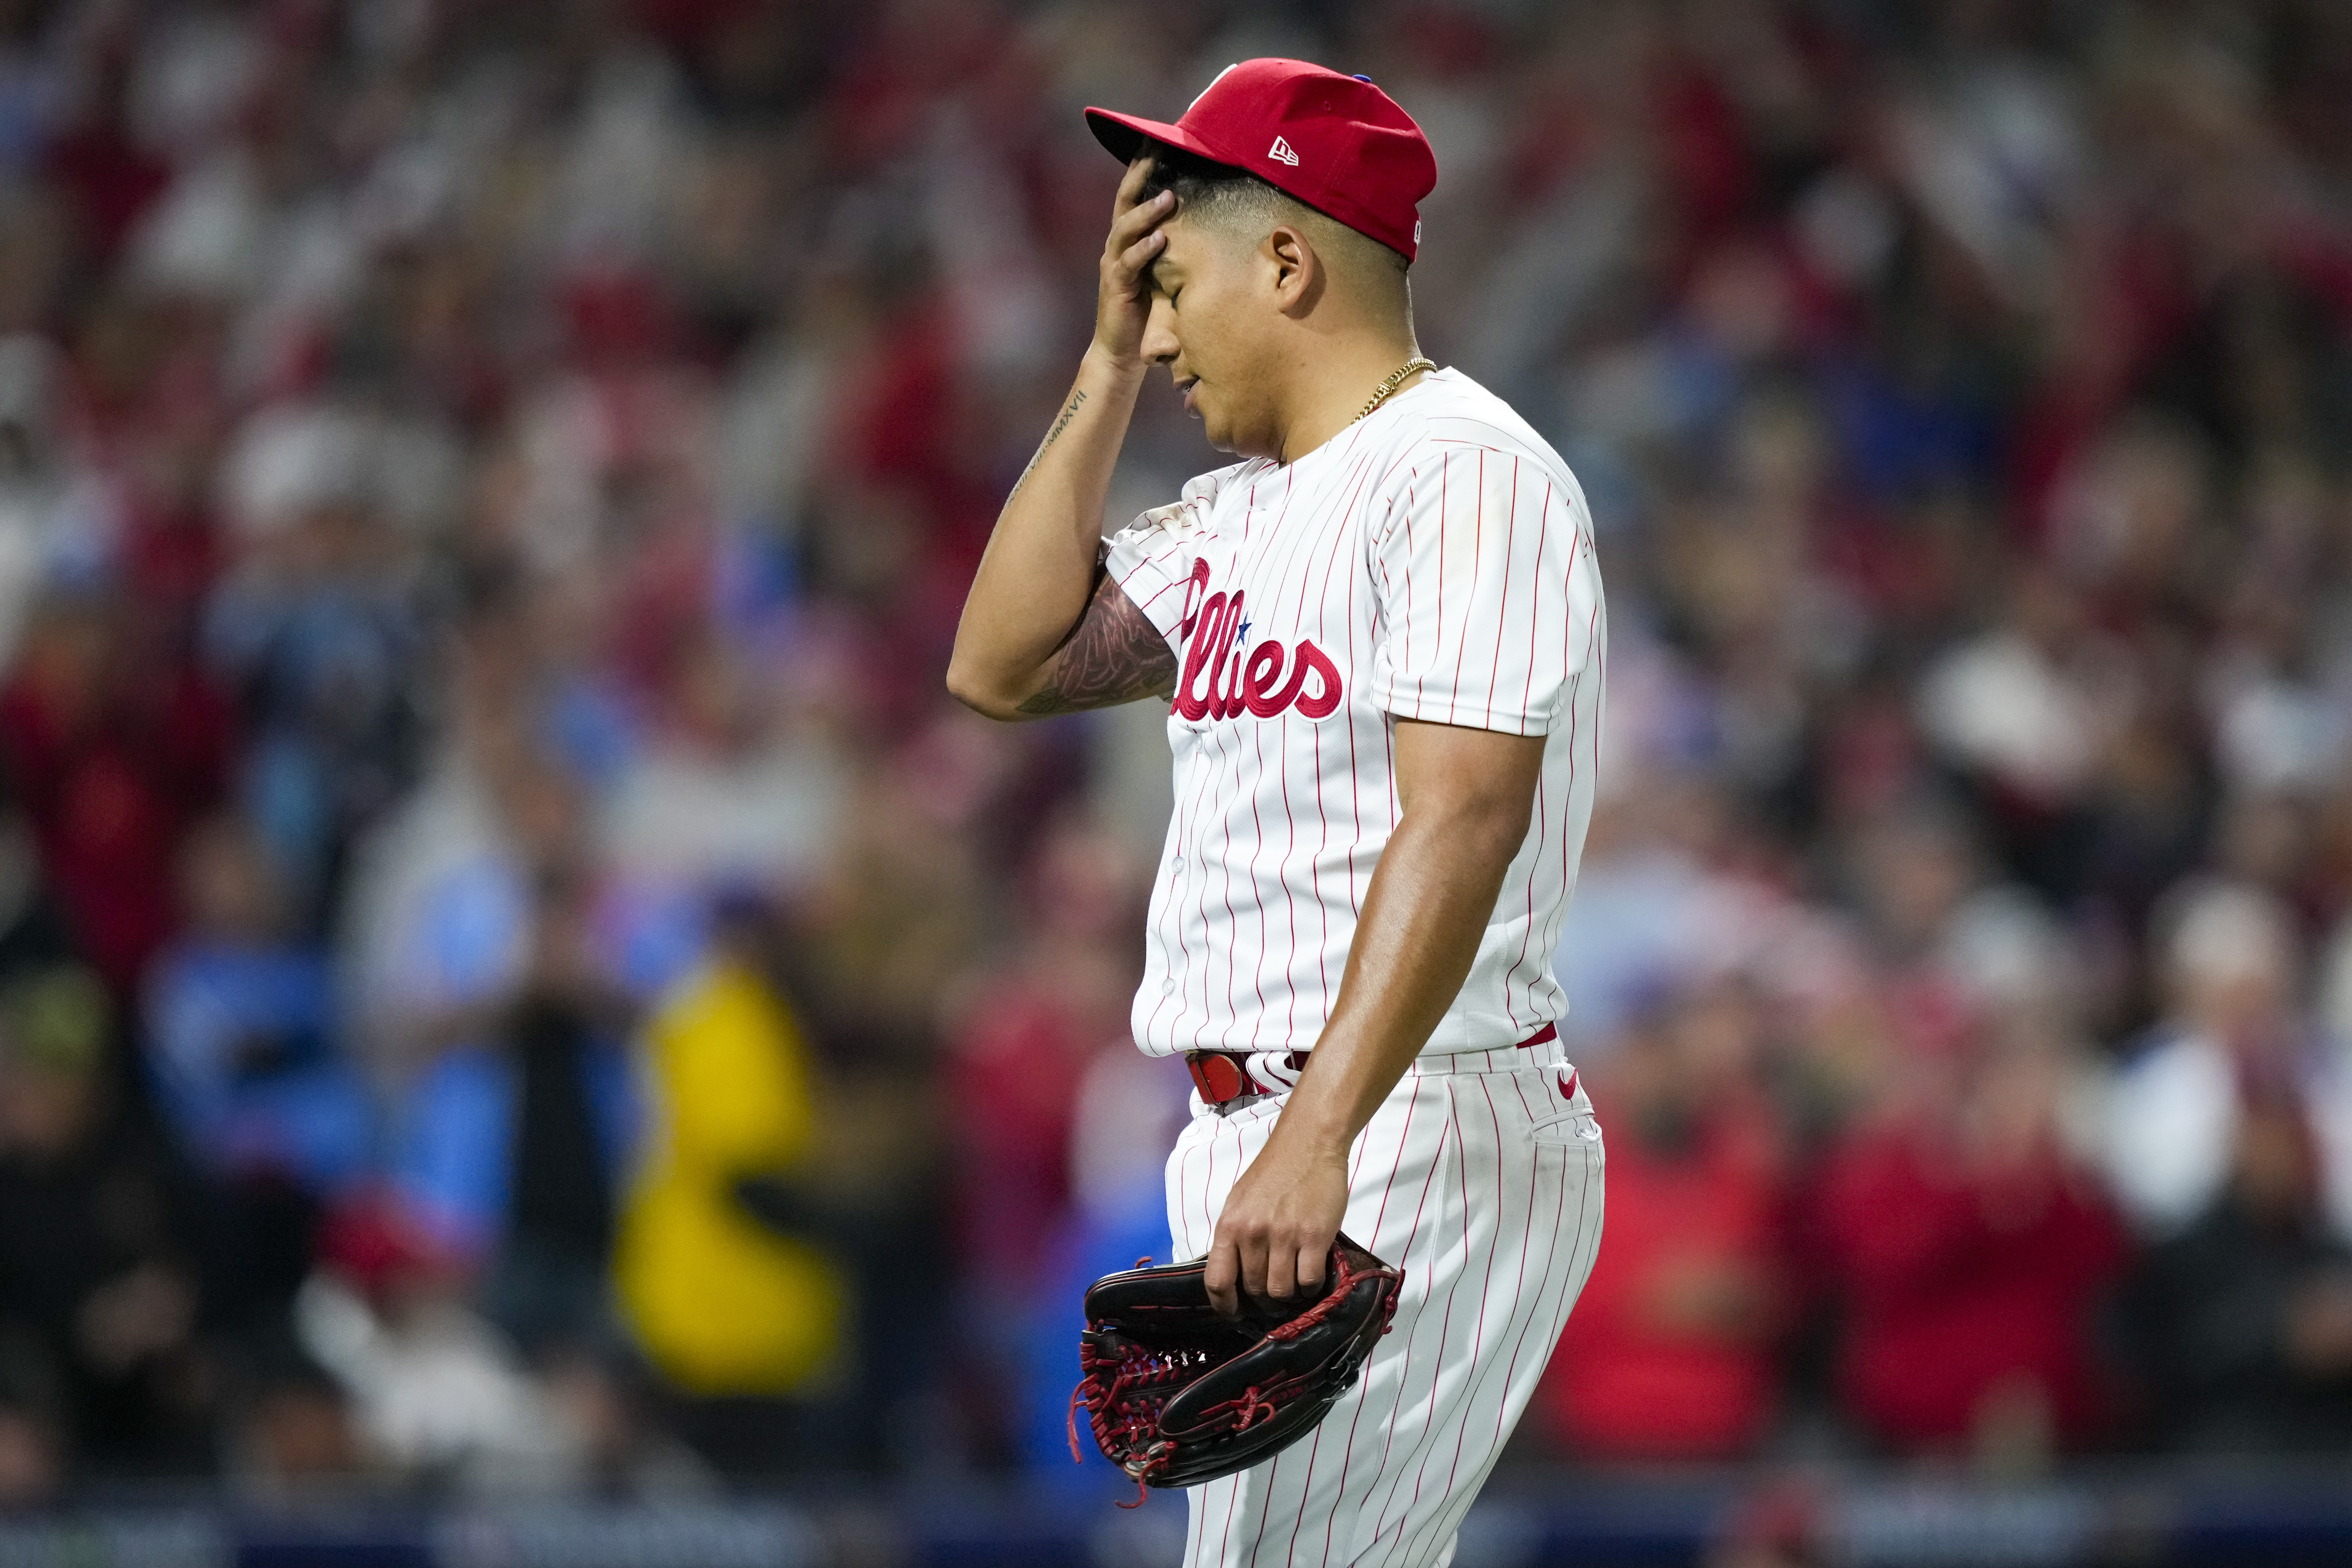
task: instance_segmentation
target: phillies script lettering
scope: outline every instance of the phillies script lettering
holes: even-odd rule
[[[1184,660],[1174,699],[1174,711],[1189,721],[1234,719],[1245,712],[1261,719],[1274,718],[1295,708],[1305,719],[1320,720],[1337,710],[1342,699],[1342,681],[1334,662],[1310,641],[1302,638],[1293,648],[1271,638],[1244,648],[1248,626],[1244,591],[1202,595],[1209,585],[1210,567],[1200,560],[1188,582],[1183,620]]]

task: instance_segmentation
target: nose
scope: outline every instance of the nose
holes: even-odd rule
[[[1148,314],[1146,327],[1139,347],[1142,355],[1150,363],[1163,364],[1171,363],[1181,352],[1181,344],[1176,333],[1173,308],[1164,297],[1154,297]]]

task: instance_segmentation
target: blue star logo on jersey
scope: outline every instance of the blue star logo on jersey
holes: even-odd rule
[[[1236,627],[1235,641],[1237,645],[1246,642],[1251,623],[1246,619],[1243,619]]]

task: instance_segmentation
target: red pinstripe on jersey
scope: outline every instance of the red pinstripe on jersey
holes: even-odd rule
[[[1591,811],[1607,622],[1582,492],[1558,456],[1501,402],[1456,372],[1438,372],[1287,468],[1257,459],[1191,480],[1178,502],[1148,513],[1112,539],[1108,565],[1124,591],[1171,639],[1181,671],[1170,721],[1179,802],[1156,889],[1134,1030],[1146,1051],[1310,1049],[1330,1010],[1368,879],[1397,817],[1391,724],[1400,716],[1547,737],[1543,773],[1527,840],[1509,869],[1469,979],[1426,1047],[1436,1053],[1485,1047],[1559,1017],[1565,1005],[1549,963]]]

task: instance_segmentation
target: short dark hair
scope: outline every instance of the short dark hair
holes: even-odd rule
[[[1155,157],[1138,198],[1147,201],[1166,190],[1176,194],[1179,213],[1190,213],[1206,222],[1237,227],[1258,222],[1269,226],[1309,215],[1354,235],[1360,234],[1245,169],[1218,163],[1166,143],[1149,142]],[[1402,272],[1410,263],[1402,254],[1365,235],[1362,238]]]
[[[1214,162],[1178,147],[1150,142],[1155,159],[1138,199],[1147,201],[1164,192],[1174,192],[1180,209],[1208,219],[1270,216],[1286,206],[1302,208],[1306,205],[1245,169]]]

